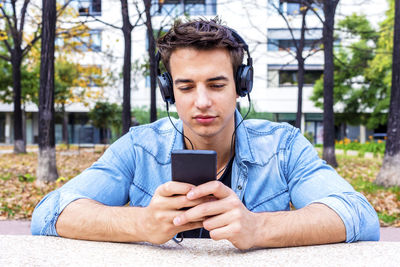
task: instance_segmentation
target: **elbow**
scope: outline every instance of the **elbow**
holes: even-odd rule
[[[380,239],[380,224],[379,219],[375,211],[371,205],[371,210],[369,211],[370,215],[368,213],[369,219],[364,221],[365,222],[363,226],[362,225],[362,229],[359,240],[362,241],[379,241]]]
[[[351,240],[347,240],[348,242],[361,241],[379,241],[380,237],[380,224],[379,219],[375,210],[372,206],[366,199],[363,195],[361,198],[362,205],[358,206],[355,212],[357,220],[353,219],[354,227],[355,231],[355,235]]]
[[[55,224],[57,217],[57,211],[56,207],[58,204],[59,198],[59,194],[56,190],[47,195],[39,202],[34,211],[32,215],[31,226],[31,231],[32,235],[50,235],[57,236],[55,229]]]

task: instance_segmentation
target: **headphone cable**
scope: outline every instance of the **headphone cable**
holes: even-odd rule
[[[193,143],[191,142],[189,138],[185,136],[182,132],[178,130],[170,117],[169,109],[169,105],[167,101],[166,104],[166,108],[168,116],[169,119],[171,123],[177,132],[181,134],[182,136],[188,140],[191,146],[192,150],[195,150],[194,147]]]

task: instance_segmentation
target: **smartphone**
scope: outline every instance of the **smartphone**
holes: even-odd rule
[[[217,153],[212,150],[173,150],[171,157],[171,166],[172,180],[175,181],[188,183],[192,184],[196,186],[216,179],[217,167]]]

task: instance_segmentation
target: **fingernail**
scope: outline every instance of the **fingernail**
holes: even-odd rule
[[[179,217],[175,217],[173,221],[174,225],[178,226],[180,224],[181,220]]]
[[[194,193],[195,192],[191,191],[187,194],[187,198],[188,198],[190,199],[194,197]]]

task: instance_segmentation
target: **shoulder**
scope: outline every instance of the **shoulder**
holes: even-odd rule
[[[294,127],[287,123],[272,122],[267,120],[254,119],[244,120],[244,124],[246,128],[249,138],[255,141],[259,139],[260,141],[263,140],[277,141],[284,142],[280,145],[288,145],[287,142],[290,142],[295,136],[299,134],[299,129]]]
[[[133,127],[130,128],[129,132],[116,141],[110,148],[115,152],[130,150],[135,154],[146,154],[151,156],[161,163],[166,163],[169,159],[169,152],[171,151],[175,141],[176,132],[168,118],[164,118],[152,123]],[[178,120],[171,118],[175,124],[179,121]]]
[[[293,142],[298,135],[301,135],[298,129],[287,123],[280,123],[257,119],[250,119],[244,121],[245,132],[249,146],[251,152],[255,161],[265,165],[273,156],[278,154],[283,151],[291,149]],[[243,136],[239,137],[243,139]]]

